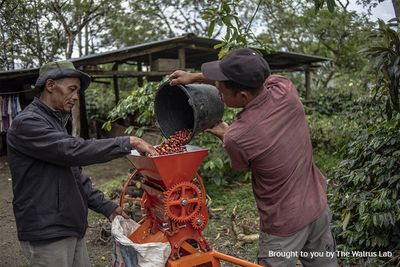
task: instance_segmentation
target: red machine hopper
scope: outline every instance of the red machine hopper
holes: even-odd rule
[[[125,184],[120,199],[120,204],[123,208],[125,201],[140,201],[143,218],[140,222],[140,227],[129,237],[134,243],[169,242],[171,247],[171,253],[166,267],[188,266],[220,266],[219,260],[223,260],[244,266],[261,266],[225,255],[209,248],[208,244],[202,233],[208,222],[208,212],[206,206],[206,192],[201,178],[196,172],[209,150],[187,144],[185,152],[151,157],[140,156],[135,150],[127,157],[136,169]],[[144,191],[142,198],[138,199],[130,197],[127,193],[127,188],[131,180],[140,174],[144,176],[142,183]]]

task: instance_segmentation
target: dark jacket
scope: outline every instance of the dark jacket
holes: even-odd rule
[[[8,160],[12,176],[13,191],[14,195],[13,205],[19,240],[24,241],[37,241],[71,236],[80,238],[84,236],[87,225],[88,208],[92,209],[103,214],[108,217],[118,205],[104,199],[103,193],[92,187],[90,179],[82,174],[80,166],[104,162],[120,157],[129,153],[131,149],[129,142],[129,137],[119,137],[111,139],[97,139],[86,140],[79,138],[75,138],[68,134],[65,127],[69,114],[55,111],[47,106],[39,99],[35,98],[33,102],[22,112],[16,117],[7,133],[8,155]]]

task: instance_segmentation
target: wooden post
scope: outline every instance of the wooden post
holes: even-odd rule
[[[186,67],[186,65],[185,48],[180,48],[178,51],[179,64],[180,68],[180,69],[184,70]]]
[[[71,135],[75,137],[79,137],[81,134],[81,124],[82,126],[81,119],[81,115],[82,113],[80,107],[81,98],[81,94],[79,92],[79,100],[76,102],[75,103],[71,111]]]
[[[137,78],[138,86],[141,87],[143,86],[143,76],[138,76]],[[142,72],[142,62],[137,62],[137,70],[138,72]]]
[[[81,128],[80,135],[82,138],[87,139],[89,138],[89,133],[87,116],[86,105],[85,96],[85,92],[82,90],[80,90],[79,102],[80,110],[80,124]]]
[[[147,71],[152,71],[152,66],[151,68],[152,64],[152,55],[150,52],[148,55],[148,66]]]
[[[305,99],[306,101],[310,101],[311,99],[311,72],[309,66],[306,66],[305,71]]]
[[[118,78],[115,74],[113,77],[113,83],[115,98],[115,102],[117,106],[118,103],[120,98],[119,95]],[[113,64],[112,69],[113,71],[117,71],[118,69],[119,64],[117,62]]]

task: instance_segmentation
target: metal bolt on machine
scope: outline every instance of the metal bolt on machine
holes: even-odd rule
[[[208,223],[208,212],[206,206],[206,192],[202,180],[196,171],[209,150],[195,146],[186,145],[187,152],[151,157],[140,156],[135,150],[126,158],[134,165],[135,169],[124,186],[119,202],[122,207],[126,201],[139,201],[143,217],[140,222],[140,227],[128,238],[135,243],[169,242],[171,247],[171,254],[165,267],[189,267],[200,266],[217,267],[221,266],[221,260],[241,266],[250,267],[261,266],[256,264],[223,254],[210,248],[202,232]],[[127,188],[131,180],[140,175],[144,176],[142,184],[144,191],[142,198],[131,198],[127,193]]]

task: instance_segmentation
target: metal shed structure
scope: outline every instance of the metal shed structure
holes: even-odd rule
[[[169,75],[174,69],[200,70],[202,63],[218,59],[218,51],[212,47],[221,42],[218,40],[199,37],[193,34],[186,34],[182,36],[153,42],[140,44],[116,50],[86,56],[79,58],[71,59],[75,66],[80,69],[91,75],[93,82],[97,82],[99,78],[111,78],[113,81],[113,88],[117,102],[119,98],[118,78],[137,78],[139,85],[142,84],[144,78],[151,81],[161,80],[164,75]],[[267,53],[266,51],[257,49],[264,55],[265,59],[269,62],[272,72],[291,71],[300,71],[305,73],[306,98],[310,98],[310,74],[312,70],[320,66],[319,64],[330,60],[324,57],[287,52],[279,52]],[[0,72],[0,95],[15,94],[25,94],[26,101],[30,103],[33,93],[26,95],[27,92],[32,92],[34,84],[39,74],[39,68]],[[81,137],[88,138],[88,132],[84,93],[82,93],[80,99]],[[128,68],[122,66],[125,64],[131,66]]]

